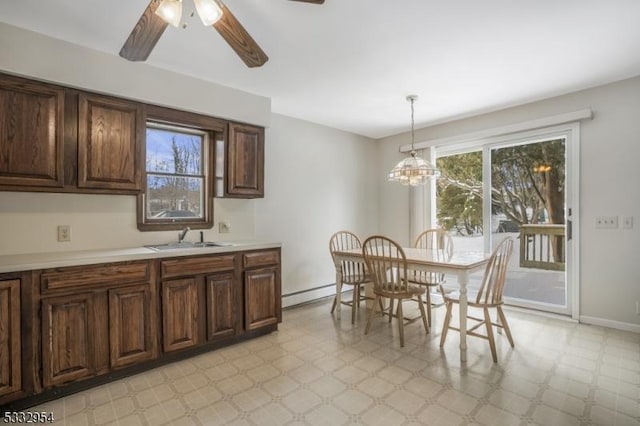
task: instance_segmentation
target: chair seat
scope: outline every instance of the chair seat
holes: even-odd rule
[[[430,280],[420,279],[422,278],[417,276],[413,277],[410,276],[408,280],[411,283],[418,284],[424,286],[437,286],[442,284],[445,283],[445,279],[439,280]]]
[[[469,291],[467,294],[468,306],[481,308],[486,307],[492,307],[501,306],[504,304],[503,301],[494,304],[488,303],[476,303],[477,295],[477,291]],[[444,295],[444,299],[445,303],[449,302],[456,303],[460,304],[460,292],[456,290],[451,292]]]
[[[342,283],[344,284],[351,285],[362,284],[372,282],[372,278],[368,275],[346,275],[342,277]]]
[[[384,297],[400,299],[401,298],[408,299],[406,298],[411,298],[415,295],[420,295],[424,293],[424,289],[418,286],[408,286],[404,292],[400,292],[386,291],[378,289],[374,289],[374,294]]]

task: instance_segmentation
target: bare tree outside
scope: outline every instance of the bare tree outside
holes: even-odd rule
[[[147,133],[148,140],[147,147],[147,217],[176,217],[202,217],[203,163],[203,139],[202,135],[183,133],[171,130],[148,128]]]

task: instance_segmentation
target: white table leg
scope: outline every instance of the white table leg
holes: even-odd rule
[[[460,318],[459,322],[460,333],[460,359],[464,364],[467,360],[467,345],[466,341],[467,333],[467,323],[468,301],[467,294],[468,290],[467,287],[469,279],[468,272],[464,271],[458,273],[458,279],[460,295],[459,300],[459,316]]]
[[[341,308],[342,304],[341,301],[342,279],[342,267],[340,262],[336,264],[336,315],[337,319],[341,319]]]

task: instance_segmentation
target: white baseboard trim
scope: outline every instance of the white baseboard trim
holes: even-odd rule
[[[336,288],[335,284],[331,284],[322,286],[289,294],[282,296],[282,307],[284,308],[302,304],[312,302],[327,297],[334,296]]]
[[[635,324],[622,322],[606,319],[596,317],[584,316],[580,316],[579,322],[586,324],[595,325],[621,330],[633,332],[640,333],[640,324]]]

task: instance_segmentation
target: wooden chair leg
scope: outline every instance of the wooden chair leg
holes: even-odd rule
[[[352,300],[352,304],[351,309],[352,307],[351,323],[355,325],[355,320],[356,312],[359,302],[359,285],[354,285],[353,288]]]
[[[507,321],[501,306],[498,306],[497,309],[499,317],[501,321],[502,326],[506,334],[512,348],[514,347],[514,343],[510,329]]]
[[[393,316],[394,300],[393,298],[389,298],[389,308],[388,315],[389,313],[389,318],[388,322],[391,323],[392,317]]]
[[[450,323],[452,316],[452,311],[453,303],[451,302],[445,302],[446,304],[446,310],[444,322],[442,331],[441,336],[440,347],[443,347],[444,344],[447,336]]]
[[[399,326],[400,342],[400,346],[404,348],[404,320],[402,307],[402,303],[403,299],[398,299],[397,306],[397,319]]]
[[[484,312],[484,320],[487,332],[487,336],[489,341],[493,362],[497,364],[497,353],[496,349],[494,336],[493,331],[493,326],[488,308],[485,307],[483,310]]]
[[[422,297],[418,294],[418,304],[421,314],[424,327],[427,334],[429,334],[430,330],[427,317],[425,311],[424,305],[422,301]]]
[[[430,287],[427,286],[426,298],[427,308],[427,314],[428,324],[430,328],[432,324],[431,319],[432,317],[431,306]]]
[[[379,302],[380,310],[383,316],[384,316],[384,307],[383,303],[382,298],[379,298],[378,300]]]
[[[376,301],[375,299],[372,309],[369,312],[369,314],[367,322],[364,333],[365,335],[369,332],[373,317],[374,317],[376,309],[376,302],[380,300],[382,296],[376,295],[375,297]]]
[[[337,298],[338,297],[334,296],[333,302],[331,310],[331,314],[333,314],[336,308],[337,302]]]

